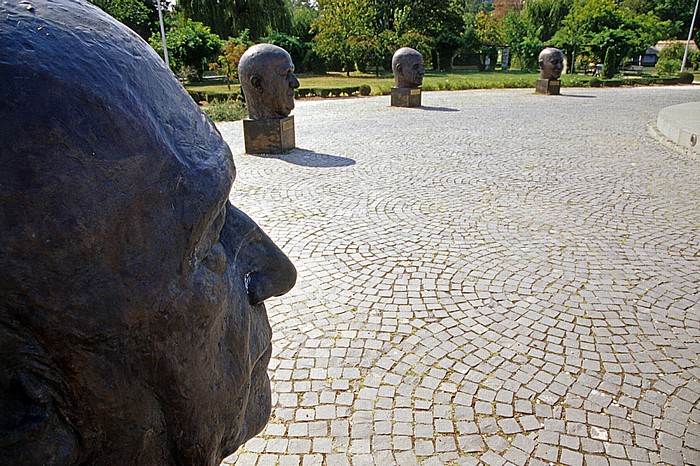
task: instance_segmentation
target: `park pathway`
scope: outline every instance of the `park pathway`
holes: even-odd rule
[[[562,96],[537,96],[531,89],[423,93],[423,108],[390,108],[388,97],[301,101],[295,109],[297,149],[280,156],[244,155],[240,121],[218,125],[232,148],[238,172],[230,200],[251,216],[293,260],[300,276],[290,294],[267,301],[275,348],[270,367],[274,411],[266,429],[224,462],[229,465],[529,465],[612,466],[651,464],[700,465],[700,160],[660,142],[654,128],[659,109],[700,99],[698,86],[562,90]]]

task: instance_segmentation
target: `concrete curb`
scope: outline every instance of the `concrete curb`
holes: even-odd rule
[[[692,102],[666,107],[660,111],[657,118],[657,128],[664,136],[690,153],[700,154],[700,102]]]

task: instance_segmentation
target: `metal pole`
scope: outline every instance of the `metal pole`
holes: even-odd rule
[[[161,0],[156,0],[158,11],[162,41],[165,65],[169,68],[169,64],[168,53],[167,49],[165,32],[164,23],[162,13]]]
[[[692,33],[694,26],[695,21],[698,10],[698,5],[700,4],[700,0],[696,0],[696,3],[693,16],[691,23],[688,37],[683,58],[680,72],[684,71],[687,59],[690,41],[692,37]]]

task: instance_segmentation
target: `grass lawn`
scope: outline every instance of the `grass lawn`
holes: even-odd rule
[[[513,88],[535,88],[539,72],[527,72],[516,70],[485,72],[466,70],[457,70],[449,73],[434,71],[427,72],[424,78],[422,89],[426,91],[443,90]],[[353,95],[357,95],[357,89],[362,85],[370,86],[372,95],[388,95],[394,83],[392,74],[385,72],[379,75],[355,72],[348,76],[344,73],[331,72],[323,75],[299,74],[300,87],[299,94],[320,95],[327,96],[332,89],[338,95],[348,94],[347,90],[351,90]],[[223,79],[211,79],[200,83],[186,84],[185,87],[195,100],[203,104],[206,112],[216,121],[225,121],[243,118],[247,112],[240,98],[240,86],[236,83],[232,83],[229,88]],[[597,80],[591,83],[592,75],[573,74],[561,76],[561,87],[612,86],[631,85],[674,84],[650,75],[642,76],[624,76],[609,80]],[[696,83],[700,75],[695,73]]]
[[[508,71],[480,72],[468,70],[447,72],[430,71],[426,73],[422,88],[426,91],[436,90],[527,87],[535,87],[535,82],[538,76],[538,72]],[[322,75],[298,74],[301,89],[326,89],[356,87],[366,84],[370,86],[372,95],[388,95],[394,83],[392,73],[381,73],[377,78],[376,74],[353,72],[348,77],[345,73],[332,72]],[[224,80],[212,80],[200,83],[188,84],[184,87],[191,91],[207,93],[240,93],[240,88],[238,84],[231,84],[230,91]],[[589,76],[575,75],[563,75],[562,80],[562,86],[585,86],[590,78]]]

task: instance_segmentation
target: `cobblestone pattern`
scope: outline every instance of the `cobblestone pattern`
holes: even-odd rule
[[[232,147],[238,171],[231,200],[256,220],[291,257],[299,272],[298,285],[289,295],[268,301],[275,350],[270,369],[274,412],[267,429],[224,462],[236,465],[523,465],[614,466],[647,464],[700,465],[700,163],[659,144],[649,132],[661,107],[698,99],[696,88],[677,87],[626,89],[565,89],[562,96],[537,96],[530,90],[425,92],[422,109],[390,107],[388,97],[300,102],[295,112],[298,149],[281,156],[243,156],[241,123],[219,125]]]

